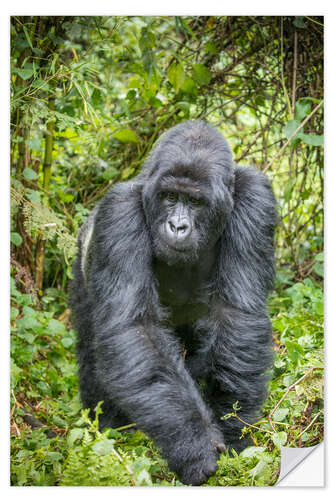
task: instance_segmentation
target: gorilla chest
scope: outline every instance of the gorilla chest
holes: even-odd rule
[[[209,300],[209,295],[205,285],[208,281],[208,277],[207,273],[202,273],[202,266],[200,270],[195,266],[191,267],[171,266],[159,261],[154,264],[155,272],[158,282],[158,289],[160,301],[162,305],[167,307],[170,313],[169,320],[174,327],[185,325],[191,325],[201,317],[207,313]]]

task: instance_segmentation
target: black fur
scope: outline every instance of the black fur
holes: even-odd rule
[[[80,233],[78,258],[75,263],[71,299],[75,327],[78,332],[78,355],[81,398],[85,407],[95,408],[98,401],[104,400],[101,427],[117,427],[134,422],[155,440],[169,464],[185,484],[201,484],[214,472],[219,454],[227,446],[239,451],[247,444],[245,439],[239,440],[242,424],[235,418],[222,421],[221,417],[232,410],[232,406],[237,400],[241,408],[239,415],[250,424],[256,419],[266,395],[266,370],[271,362],[271,330],[265,303],[274,275],[273,233],[276,219],[274,198],[267,178],[252,168],[234,167],[228,144],[218,131],[203,121],[183,122],[165,133],[150,155],[141,173],[132,181],[116,184],[94,210]],[[184,219],[185,223],[177,228],[167,221]]]

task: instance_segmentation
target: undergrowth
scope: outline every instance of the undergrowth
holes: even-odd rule
[[[12,329],[11,354],[11,485],[116,485],[120,486],[181,485],[151,440],[140,431],[132,428],[123,430],[107,429],[101,434],[98,430],[98,420],[102,407],[98,407],[95,421],[90,421],[88,411],[80,409],[75,357],[75,332],[71,329],[66,308],[66,295],[49,288],[39,302],[33,295],[21,292],[19,283],[12,278],[12,298],[11,315]],[[281,446],[303,447],[315,445],[323,439],[323,296],[320,283],[310,278],[294,283],[284,277],[270,298],[269,307],[273,325],[275,357],[267,402],[260,420],[251,426],[244,422],[243,434],[251,438],[253,444],[238,455],[232,451],[230,456],[221,455],[216,474],[205,484],[211,486],[251,486],[274,485],[279,475]],[[238,404],[236,401],[233,412],[223,418],[238,418]],[[321,262],[320,255],[317,264]]]

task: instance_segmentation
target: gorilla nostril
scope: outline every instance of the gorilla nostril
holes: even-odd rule
[[[178,232],[177,231],[177,229],[174,223],[170,220],[169,219],[168,224],[170,229],[172,233]]]
[[[181,232],[183,233],[187,231],[189,227],[188,224],[184,223],[183,224],[177,227],[177,232]]]

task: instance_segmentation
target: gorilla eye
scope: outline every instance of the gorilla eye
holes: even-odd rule
[[[170,201],[175,201],[179,198],[178,197],[176,193],[175,193],[170,192],[166,193],[166,198]]]
[[[194,205],[199,205],[201,204],[201,200],[198,199],[193,197],[190,197],[189,200],[190,203]]]

